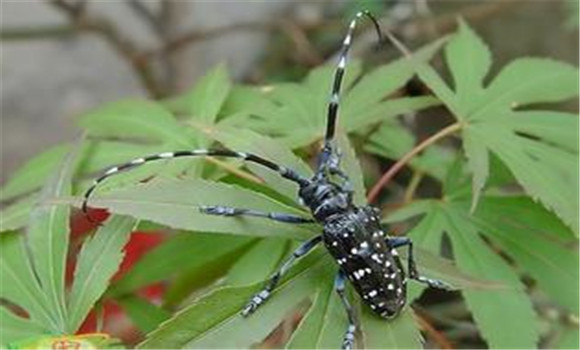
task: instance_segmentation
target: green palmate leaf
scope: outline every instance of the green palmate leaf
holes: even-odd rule
[[[24,240],[22,235],[16,233],[8,232],[0,235],[0,297],[9,301],[25,309],[30,316],[31,320],[48,331],[56,332],[60,331],[58,325],[52,314],[48,303],[33,270],[25,250]],[[2,307],[2,322],[0,322],[0,329],[4,328],[4,318],[10,318],[11,314]],[[11,320],[6,320],[8,326]]]
[[[0,308],[0,346],[7,348],[8,343],[19,340],[36,336],[42,335],[47,333],[47,329],[30,320],[17,315],[10,311],[6,307],[2,306]]]
[[[353,200],[356,205],[364,205],[367,203],[365,195],[366,191],[364,184],[363,173],[360,165],[357,159],[354,148],[352,146],[347,136],[343,133],[339,133],[337,138],[339,151],[342,154],[341,159],[341,166],[342,168],[349,178],[354,192],[353,195]]]
[[[536,316],[530,301],[525,293],[516,273],[500,257],[490,250],[477,235],[476,227],[466,219],[457,213],[447,210],[445,214],[446,218],[446,231],[449,235],[453,244],[455,259],[461,268],[471,273],[487,278],[500,280],[513,287],[513,290],[499,290],[490,292],[465,290],[463,294],[481,331],[484,338],[491,348],[537,348],[538,336],[538,330],[535,320]]]
[[[243,218],[214,216],[201,213],[199,208],[203,206],[220,205],[252,209],[264,212],[283,212],[303,216],[303,212],[273,200],[261,194],[234,186],[202,180],[190,180],[160,180],[112,191],[106,194],[94,197],[91,203],[96,207],[106,207],[113,212],[159,223],[175,228],[206,232],[229,233],[256,236],[276,236],[288,238],[307,238],[317,231],[317,225],[305,225],[293,226],[262,218],[248,217]]]
[[[538,281],[539,286],[552,297],[554,301],[573,313],[577,313],[579,308],[579,281],[578,252],[574,249],[567,248],[555,231],[560,227],[568,232],[568,237],[572,238],[573,234],[559,223],[551,227],[533,226],[532,219],[546,215],[544,209],[527,198],[522,197],[506,198],[490,198],[483,199],[476,216],[473,220],[483,233],[503,248],[515,261],[523,269]]]
[[[190,348],[187,345],[191,340],[202,335],[231,317],[235,317],[251,295],[256,290],[255,286],[231,287],[216,290],[198,300],[190,306],[177,313],[167,321],[163,323],[154,331],[146,336],[148,337],[137,347],[146,349],[167,348],[175,349]]]
[[[495,113],[509,110],[527,105],[551,102],[556,102],[578,96],[578,72],[577,68],[564,63],[549,59],[531,58],[522,58],[513,61],[505,67],[489,85],[485,93],[483,105],[469,118],[473,120],[492,118]]]
[[[411,150],[417,143],[416,137],[411,132],[396,121],[387,121],[375,132],[371,136],[368,143],[364,146],[366,151],[394,160],[398,160]],[[431,146],[421,154],[411,159],[409,166],[417,171],[427,174],[441,180],[445,177],[446,172],[450,164],[454,158],[453,151],[443,147],[435,146]]]
[[[312,171],[307,164],[293,153],[289,148],[278,141],[250,130],[241,130],[219,125],[214,128],[202,128],[205,133],[211,137],[222,143],[231,149],[256,154],[280,165],[294,170],[304,177],[311,177]],[[279,174],[275,173],[270,170],[258,165],[247,162],[245,165],[262,178],[272,188],[289,198],[297,200],[297,187],[295,183],[283,180]]]
[[[107,287],[110,279],[117,270],[124,256],[123,248],[128,241],[130,233],[135,225],[135,220],[125,217],[111,216],[97,232],[84,243],[78,257],[68,305],[69,320],[68,329],[77,330],[95,303],[101,296]]]
[[[160,105],[154,102],[138,100],[127,100],[112,103],[100,108],[85,115],[79,121],[80,125],[92,135],[98,136],[127,138],[128,137],[133,137],[162,142],[168,142],[185,147],[191,146],[191,134],[186,131],[175,119],[172,114]]]
[[[233,287],[219,289],[201,298],[166,322],[148,336],[146,340],[140,344],[140,348],[157,348],[161,346],[173,348],[247,348],[265,338],[297,304],[315,292],[318,278],[328,271],[328,266],[321,263],[324,259],[320,259],[320,254],[312,254],[296,265],[275,291],[269,301],[249,317],[243,318],[239,312],[259,286]]]
[[[79,158],[83,159],[78,170],[79,175],[89,174],[96,171],[101,170],[106,167],[125,162],[140,156],[166,151],[168,146],[158,145],[154,146],[148,145],[140,145],[121,142],[107,141],[100,141],[98,142],[87,142],[82,145]],[[71,145],[64,144],[52,148],[31,159],[16,172],[2,189],[2,200],[8,200],[37,189],[42,186],[48,177],[55,172],[59,165],[59,160],[62,159],[71,148]]]
[[[460,269],[473,276],[493,282],[496,287],[489,290],[477,286],[477,279],[474,284],[462,286],[462,292],[485,339],[492,348],[530,348],[536,346],[538,336],[533,308],[514,270],[492,251],[479,237],[478,233],[484,233],[495,241],[502,242],[494,236],[503,237],[498,233],[504,231],[505,221],[510,222],[510,216],[497,208],[493,208],[497,222],[493,224],[499,232],[493,232],[481,222],[488,222],[479,217],[481,210],[488,210],[488,198],[482,199],[481,208],[470,216],[470,200],[464,197],[446,202],[433,201],[422,221],[408,234],[414,239],[414,243],[430,249],[438,249],[443,233],[447,233],[451,239],[455,260]],[[543,247],[532,245],[527,248],[527,243],[539,239],[538,237],[522,240],[519,246],[510,238],[502,237],[516,248],[506,250],[507,253],[515,258],[525,245],[527,251],[524,257],[533,256],[539,260],[534,263],[541,268],[539,273],[545,272],[547,266],[555,267],[552,262],[559,258],[548,257],[542,251]],[[435,265],[431,262],[427,261],[419,263],[419,271],[428,276],[433,275],[454,284],[454,274],[448,276],[437,276],[438,271],[428,271]],[[529,235],[534,234],[532,230],[521,228],[519,233]],[[417,253],[417,260],[421,259],[424,253]],[[577,290],[577,286],[566,285],[573,289]],[[513,255],[512,250],[517,252]]]
[[[572,152],[578,153],[578,120],[577,115],[569,113],[549,111],[523,111],[517,113],[514,118],[505,119],[503,122],[516,132],[528,135],[534,135],[544,141]]]
[[[326,306],[320,329],[318,330],[316,347],[320,349],[337,349],[341,347],[345,332],[348,326],[348,320],[344,306],[337,294],[333,291],[326,296],[328,300]],[[329,285],[332,283],[334,275],[328,275],[326,280],[324,280],[324,284]],[[356,317],[360,320],[360,315]],[[314,348],[314,346],[310,346],[309,348]]]
[[[435,203],[431,200],[415,200],[389,213],[382,221],[387,224],[403,221],[417,216],[428,212],[433,209]]]
[[[475,142],[479,142],[485,147],[496,154],[500,160],[506,164],[519,182],[530,195],[541,200],[547,207],[551,209],[578,233],[578,166],[578,155],[531,138],[518,136],[513,132],[506,130],[504,126],[490,122],[477,128],[469,127],[467,132],[476,137]]]
[[[276,104],[261,104],[253,113],[261,118],[254,122],[252,127],[282,137],[284,143],[294,148],[309,144],[320,138],[323,134],[333,74],[336,67],[332,65],[313,70],[301,84],[282,84],[275,86],[269,96]],[[354,83],[361,71],[359,62],[355,62],[347,65],[340,112],[340,122],[343,130],[347,132],[382,121],[386,118],[428,107],[438,104],[438,100],[429,97],[403,98],[382,101],[389,95],[405,84],[413,75],[413,66],[407,61],[402,59],[387,65],[380,67],[366,75],[358,82]],[[426,46],[416,53],[419,60],[428,60],[443,43],[444,39]]]
[[[47,176],[55,170],[58,163],[66,154],[68,147],[64,145],[60,145],[52,148],[34,157],[23,166],[16,171],[2,188],[1,199],[6,200],[25,193],[40,186],[45,180]]]
[[[241,117],[248,117],[254,111],[259,110],[263,106],[270,106],[265,108],[272,108],[272,102],[266,97],[264,91],[268,89],[263,87],[245,86],[233,86],[222,107],[220,113],[227,117],[228,120],[234,116]]]
[[[464,290],[468,289],[481,290],[496,290],[509,288],[500,282],[487,279],[476,278],[474,275],[465,273],[458,268],[453,261],[439,256],[421,247],[414,247],[414,257],[421,275],[443,281],[450,285],[454,289],[459,289]],[[408,252],[404,250],[400,250],[401,261],[406,261],[408,256]]]
[[[422,337],[413,318],[413,312],[408,307],[393,320],[386,320],[379,318],[366,308],[364,310],[362,314],[361,323],[362,332],[364,336],[364,348],[369,349],[422,349]]]
[[[505,253],[522,269],[538,280],[539,285],[563,305],[570,308],[577,307],[578,283],[578,253],[565,248],[564,242],[576,241],[572,232],[552,214],[525,197],[493,197],[488,195],[481,198],[480,206],[474,213],[470,213],[471,205],[469,187],[460,162],[451,168],[445,184],[445,195],[443,200],[420,201],[408,210],[402,209],[402,214],[394,213],[394,218],[405,219],[425,212],[423,219],[409,233],[415,244],[431,250],[438,250],[445,232],[450,239],[455,260],[460,269],[472,276],[493,282],[496,287],[491,289],[463,286],[462,292],[484,339],[492,348],[536,348],[539,335],[534,311],[515,270],[497,254],[480,238],[480,234],[485,235],[495,248]],[[429,268],[436,265],[426,260],[419,265],[419,271],[430,276]],[[416,258],[421,259],[422,253],[418,253]],[[549,282],[559,287],[548,286]]]
[[[149,284],[170,278],[182,272],[205,266],[209,264],[216,264],[221,259],[232,253],[237,252],[246,247],[254,241],[252,238],[227,235],[183,233],[179,233],[151,251],[141,259],[119,280],[111,286],[111,295],[122,295],[135,291],[139,288]]]
[[[225,281],[220,279],[227,275],[228,272],[238,260],[240,256],[244,254],[251,245],[247,245],[235,251],[231,252],[209,261],[204,264],[200,264],[177,275],[167,290],[164,295],[164,305],[168,308],[172,308],[182,306],[185,301],[198,293],[202,289],[210,286],[214,283],[219,283]]]
[[[142,298],[132,295],[128,296],[125,296],[116,300],[127,313],[136,326],[143,332],[150,332],[157,328],[159,324],[171,317],[170,313]]]
[[[546,111],[514,111],[518,107],[549,102],[556,102],[578,96],[578,69],[569,65],[546,59],[522,58],[509,63],[487,87],[482,84],[490,66],[490,54],[484,43],[465,23],[461,22],[459,31],[450,41],[446,48],[446,59],[456,86],[451,90],[432,68],[414,59],[414,63],[420,77],[447,106],[463,125],[464,148],[468,159],[469,168],[473,174],[473,208],[488,178],[488,152],[494,153],[510,170],[529,195],[539,199],[546,207],[551,209],[578,233],[578,169],[577,164],[578,116]]]
[[[313,298],[311,307],[302,319],[295,331],[286,345],[286,349],[295,349],[320,348],[322,332],[325,322],[332,326],[342,327],[344,332],[345,322],[329,322],[328,310],[329,302],[334,292],[332,286],[332,281],[327,279],[328,283],[325,285],[322,284],[316,294]]]
[[[191,118],[202,123],[210,124],[214,123],[231,89],[231,85],[225,65],[221,64],[208,73],[198,82],[193,90],[187,95],[186,102],[188,107],[187,111]]]
[[[233,266],[227,274],[225,284],[230,285],[247,285],[262,281],[269,277],[277,268],[288,247],[288,240],[273,238],[268,238],[260,241],[241,256],[237,262]]]
[[[39,199],[39,204],[31,211],[28,232],[28,242],[30,246],[33,264],[47,301],[49,309],[55,320],[58,331],[70,333],[75,330],[68,329],[67,314],[65,299],[65,268],[69,238],[69,224],[70,208],[65,205],[48,203],[52,199],[71,195],[71,181],[77,162],[75,153],[69,153],[59,170],[44,187]]]
[[[472,108],[480,102],[483,92],[483,81],[491,66],[492,59],[489,49],[486,45],[473,31],[466,23],[460,20],[459,31],[449,42],[445,49],[447,63],[453,73],[454,87],[457,94],[455,101],[460,111],[465,115],[469,114]]]
[[[4,208],[0,212],[0,232],[19,229],[25,226],[28,220],[28,217],[30,212],[37,201],[37,196],[32,196],[14,203]]]

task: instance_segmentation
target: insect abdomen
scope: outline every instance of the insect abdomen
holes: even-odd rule
[[[385,241],[386,235],[381,229],[377,215],[372,209],[364,207],[343,215],[338,215],[326,224],[323,236],[323,240],[327,248],[365,303],[377,314],[384,318],[391,318],[397,315],[404,305],[406,297],[405,273],[396,252],[388,247]]]

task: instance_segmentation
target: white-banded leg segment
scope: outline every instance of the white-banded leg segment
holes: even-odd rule
[[[287,272],[297,259],[305,255],[309,252],[322,241],[322,236],[318,235],[300,245],[282,265],[280,269],[275,273],[272,276],[269,280],[265,288],[253,296],[241,312],[242,316],[246,317],[251,314],[270,297],[271,293],[277,285],[283,275]]]
[[[351,350],[354,346],[356,328],[356,319],[355,312],[353,308],[349,302],[345,292],[345,288],[346,276],[342,270],[339,270],[335,278],[334,288],[341,300],[346,311],[349,323],[343,339],[342,349],[347,350]]]
[[[261,217],[280,222],[297,224],[308,223],[313,223],[314,220],[294,215],[284,213],[268,212],[262,212],[250,209],[244,209],[225,206],[203,206],[199,208],[200,212],[210,215],[227,216],[227,217],[246,216]]]
[[[393,249],[400,247],[407,246],[408,248],[408,273],[410,278],[434,288],[450,290],[454,288],[446,283],[442,281],[435,279],[428,278],[420,275],[417,269],[416,264],[413,253],[413,244],[411,239],[407,237],[390,237],[386,239],[387,246]]]

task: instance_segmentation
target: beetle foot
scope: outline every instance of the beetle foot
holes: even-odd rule
[[[356,328],[354,325],[349,325],[349,326],[343,340],[342,347],[343,350],[352,350],[354,346],[355,335],[354,335]]]
[[[242,310],[240,314],[244,317],[247,317],[256,311],[257,308],[261,305],[269,298],[270,294],[271,293],[267,290],[262,290],[262,291],[253,296],[251,299]]]

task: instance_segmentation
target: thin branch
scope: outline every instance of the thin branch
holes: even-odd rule
[[[147,23],[150,28],[161,38],[163,35],[163,29],[158,16],[148,8],[145,4],[138,0],[128,0],[127,4],[133,11],[137,16]]]
[[[408,186],[407,187],[405,191],[403,202],[406,204],[410,203],[412,201],[416,191],[420,183],[424,176],[424,172],[417,170],[415,171],[414,171]]]
[[[0,30],[0,40],[12,40],[43,39],[60,38],[70,36],[74,36],[78,32],[74,26],[68,25],[48,25],[31,28],[25,27],[8,28]]]
[[[276,21],[244,22],[221,27],[204,30],[192,30],[164,43],[162,47],[143,53],[144,57],[156,56],[181,50],[190,45],[202,41],[210,40],[224,35],[246,31],[254,31],[258,32],[269,31],[281,31],[289,37],[297,50],[300,56],[305,57],[306,61],[311,64],[320,64],[322,60],[306,36],[305,31],[310,30],[319,24],[305,24],[297,23],[286,20],[278,20]]]
[[[414,157],[420,153],[425,149],[439,140],[460,130],[463,126],[461,123],[457,122],[450,125],[426,139],[411,150],[400,159],[386,172],[383,175],[370,191],[367,197],[369,203],[373,202],[381,191],[384,186],[387,185],[392,178]]]
[[[113,22],[105,18],[90,16],[84,11],[79,10],[79,6],[73,6],[71,3],[64,0],[51,0],[50,2],[64,13],[79,31],[91,32],[99,35],[105,39],[113,48],[117,53],[128,61],[144,87],[152,97],[158,98],[163,96],[164,94],[158,83],[154,73],[147,60],[141,59],[138,54],[139,50],[133,42],[122,34],[120,30],[115,26]]]

